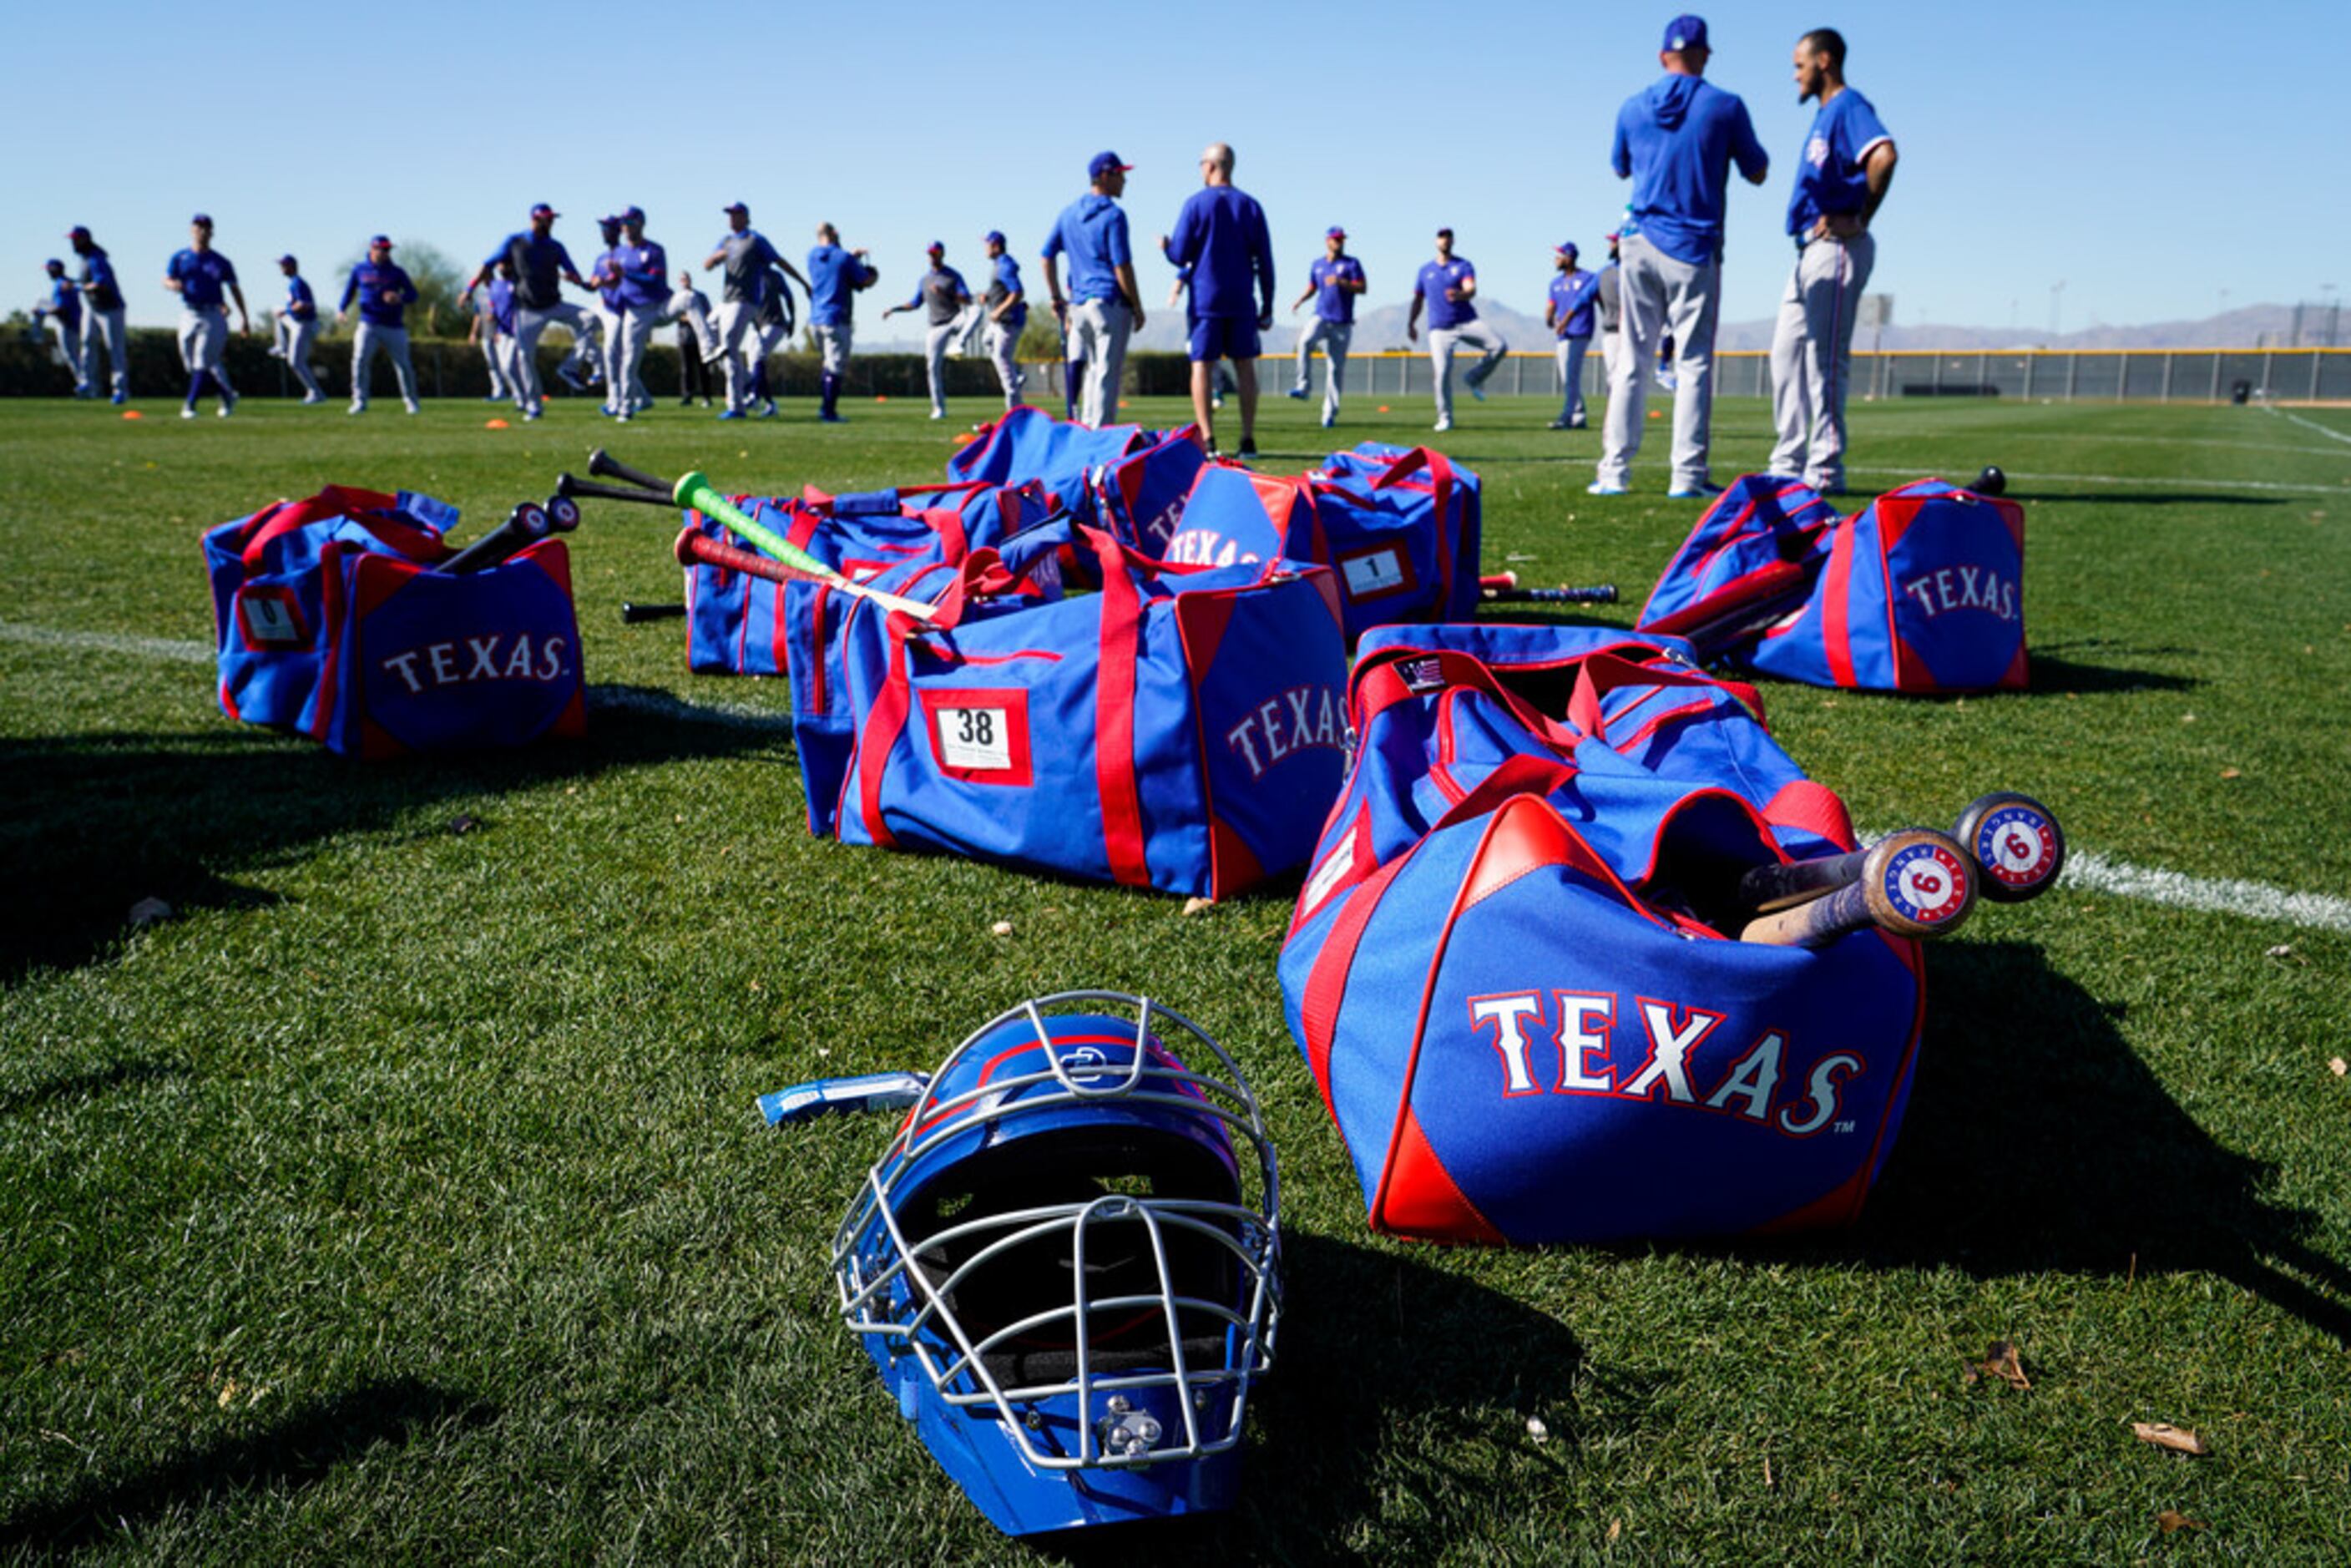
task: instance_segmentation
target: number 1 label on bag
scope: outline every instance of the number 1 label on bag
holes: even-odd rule
[[[1025,692],[1019,690],[930,690],[921,694],[929,726],[933,751],[942,772],[970,782],[1026,786],[1031,780]]]

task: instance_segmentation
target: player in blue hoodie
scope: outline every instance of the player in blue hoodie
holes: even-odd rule
[[[1621,106],[1615,126],[1611,164],[1634,185],[1620,247],[1623,352],[1612,371],[1601,461],[1590,494],[1625,494],[1646,418],[1644,374],[1662,335],[1677,343],[1671,497],[1701,498],[1717,493],[1708,467],[1712,356],[1719,308],[1723,226],[1729,171],[1733,162],[1750,183],[1763,184],[1770,166],[1741,99],[1703,81],[1710,54],[1704,20],[1685,15],[1667,25],[1659,57],[1666,75]]]

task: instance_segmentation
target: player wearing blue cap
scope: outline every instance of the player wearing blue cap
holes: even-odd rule
[[[285,361],[306,390],[301,402],[308,406],[325,402],[326,397],[310,366],[309,356],[319,326],[317,304],[311,286],[300,275],[298,259],[290,254],[279,256],[278,264],[287,282],[287,295],[276,315],[270,356]]]
[[[927,246],[928,269],[917,281],[915,291],[908,300],[883,309],[883,319],[902,311],[926,310],[925,354],[932,421],[943,420],[946,416],[944,361],[950,340],[961,334],[964,310],[974,299],[961,273],[946,264],[944,244],[935,240]]]
[[[820,350],[820,423],[842,423],[837,405],[853,341],[854,294],[872,286],[880,274],[866,259],[870,252],[862,247],[852,252],[840,246],[838,230],[828,221],[817,228],[818,244],[807,256],[807,273],[810,299],[809,321]]]
[[[244,333],[251,333],[250,316],[231,261],[212,247],[213,220],[201,212],[191,219],[191,245],[175,253],[169,262],[163,287],[182,297],[183,310],[178,333],[182,358],[191,378],[182,417],[194,418],[197,402],[209,378],[219,396],[218,416],[231,415],[238,400],[226,377],[224,360],[228,329],[223,295],[235,300]]]
[[[750,411],[756,366],[764,364],[764,355],[747,354],[747,346],[756,340],[769,277],[778,270],[799,279],[804,290],[810,286],[763,235],[750,227],[748,205],[738,201],[725,208],[730,229],[705,260],[705,271],[724,267],[722,295],[716,319],[717,343],[708,350],[712,362],[723,361],[726,383],[726,408],[721,417],[741,419]]]
[[[340,326],[356,303],[360,319],[352,343],[350,415],[367,412],[372,361],[380,351],[390,359],[407,413],[413,415],[420,412],[404,317],[405,308],[418,299],[417,288],[406,271],[392,261],[392,240],[380,233],[370,240],[366,259],[352,269],[339,304],[336,319]]]
[[[1068,365],[1083,362],[1083,389],[1078,412],[1081,422],[1098,428],[1114,413],[1129,337],[1145,325],[1145,316],[1135,278],[1126,215],[1117,204],[1131,168],[1113,152],[1104,151],[1089,161],[1089,191],[1060,213],[1042,249],[1045,277],[1055,316],[1063,327]],[[1070,272],[1066,296],[1057,263],[1066,253]]]
[[[1001,231],[989,231],[984,237],[985,253],[992,267],[991,280],[982,298],[985,329],[984,347],[999,377],[1008,411],[1021,405],[1022,376],[1017,362],[1017,349],[1028,318],[1020,271]]]
[[[1356,297],[1367,291],[1367,279],[1359,260],[1345,253],[1346,232],[1335,225],[1326,231],[1326,254],[1311,265],[1307,287],[1290,308],[1293,314],[1311,298],[1316,303],[1315,318],[1296,343],[1296,380],[1287,395],[1303,400],[1310,394],[1311,355],[1315,346],[1322,346],[1326,365],[1326,380],[1321,423],[1323,428],[1333,426],[1340,408],[1347,354],[1351,341]]]
[[[1713,350],[1719,308],[1723,226],[1729,171],[1733,162],[1750,183],[1763,183],[1769,164],[1741,99],[1703,81],[1710,52],[1704,20],[1685,15],[1667,24],[1659,57],[1665,76],[1625,102],[1616,117],[1611,157],[1616,174],[1634,183],[1621,247],[1624,352],[1614,372],[1604,429],[1604,450],[1591,494],[1625,494],[1643,433],[1646,371],[1662,335],[1677,341],[1672,497],[1707,497],[1719,492],[1710,480],[1708,456]]]
[[[1230,183],[1236,157],[1229,144],[1211,143],[1199,158],[1203,186],[1184,202],[1167,245],[1169,259],[1190,274],[1192,324],[1188,345],[1191,366],[1191,392],[1196,424],[1216,452],[1211,411],[1215,368],[1219,360],[1231,361],[1238,378],[1242,425],[1239,455],[1256,455],[1254,431],[1259,390],[1256,363],[1261,353],[1260,333],[1270,326],[1275,308],[1275,269],[1266,217],[1260,204]]]
[[[108,355],[112,402],[120,406],[128,399],[127,330],[124,300],[108,253],[95,243],[88,227],[76,225],[68,234],[70,246],[82,263],[77,281],[83,298],[83,344],[93,382],[97,371],[97,349],[103,346]]]
[[[531,209],[529,228],[509,235],[484,262],[465,290],[461,302],[470,308],[473,293],[488,282],[501,257],[513,262],[516,319],[513,374],[517,404],[526,420],[537,420],[543,413],[543,391],[535,363],[539,337],[549,324],[561,323],[572,329],[576,341],[586,335],[585,312],[560,298],[559,280],[569,280],[574,287],[587,288],[563,245],[552,237],[551,229],[559,214],[548,204],[538,204]]]
[[[1456,351],[1464,346],[1480,350],[1479,361],[1465,374],[1464,381],[1474,397],[1483,402],[1482,386],[1507,352],[1507,342],[1478,317],[1474,300],[1478,284],[1473,264],[1453,256],[1454,232],[1447,226],[1436,231],[1437,258],[1422,267],[1416,277],[1405,330],[1407,341],[1414,340],[1425,304],[1428,312],[1428,350],[1432,363],[1437,419],[1433,429],[1441,433],[1452,429],[1451,363]]]
[[[633,204],[620,214],[621,240],[601,258],[603,270],[591,283],[606,290],[609,306],[615,310],[606,341],[606,406],[618,422],[625,423],[652,401],[643,387],[640,371],[654,331],[670,299],[671,288],[664,246],[645,237],[646,214]]]
[[[1823,28],[1808,33],[1794,47],[1793,68],[1801,101],[1819,101],[1792,192],[1787,224],[1798,253],[1779,311],[1771,353],[1773,411],[1778,440],[1769,466],[1771,473],[1800,476],[1824,494],[1844,493],[1845,405],[1853,334],[1859,300],[1874,267],[1875,243],[1867,226],[1886,194],[1897,159],[1896,147],[1868,100],[1844,82],[1845,42],[1836,31]]]
[[[49,298],[34,311],[37,327],[44,324],[54,340],[54,349],[73,377],[77,400],[92,396],[88,354],[83,331],[83,308],[79,288],[66,277],[63,260],[51,257],[44,264],[50,288]]]
[[[1555,353],[1562,388],[1562,411],[1549,427],[1555,430],[1583,429],[1587,423],[1583,386],[1583,366],[1593,332],[1600,275],[1582,270],[1578,265],[1579,248],[1571,241],[1555,247],[1556,272],[1548,291],[1543,321],[1555,332]]]

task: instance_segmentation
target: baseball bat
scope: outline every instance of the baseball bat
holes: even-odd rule
[[[2053,883],[2064,859],[2064,837],[2053,813],[2030,797],[2005,791],[1984,794],[1962,811],[1950,835],[1976,872],[1979,893],[1998,903],[2019,903],[2036,896]],[[1870,847],[1792,862],[1753,867],[1742,876],[1738,891],[1740,907],[1755,916],[1797,904],[1848,884],[1860,876]]]
[[[642,489],[657,492],[666,500],[673,497],[674,487],[669,482],[621,463],[601,447],[590,452],[588,464],[589,474],[598,477],[615,478]]]
[[[1979,495],[1993,497],[2001,497],[2005,492],[2007,478],[2002,469],[1996,465],[1985,465],[1970,488]]]
[[[1515,570],[1507,570],[1498,573],[1484,574],[1480,578],[1481,591],[1519,587],[1519,577]]]
[[[511,555],[548,537],[551,528],[547,512],[535,502],[518,503],[503,523],[443,562],[438,570],[450,574],[469,574],[499,563]]]
[[[1862,852],[1858,876],[1822,896],[1749,920],[1740,931],[1740,940],[1768,945],[1821,946],[1867,925],[1912,939],[1943,936],[1961,926],[1974,905],[1977,880],[1958,842],[1932,830],[1912,829],[1891,833]]]
[[[681,603],[641,603],[633,601],[623,601],[621,608],[623,623],[632,624],[684,617],[687,612],[687,607]]]
[[[935,614],[935,607],[868,587],[832,571],[815,571],[722,543],[689,527],[680,532],[674,548],[679,563],[689,568],[698,562],[782,583],[807,581],[877,602],[886,609],[904,612],[927,622]]]
[[[1618,600],[1618,590],[1613,583],[1581,587],[1562,586],[1553,588],[1485,588],[1481,590],[1481,602],[1576,603],[1613,603]]]
[[[814,580],[927,622],[937,613],[933,606],[870,588],[843,575],[807,554],[780,534],[744,514],[699,471],[690,471],[667,486],[672,504],[704,514],[766,550],[768,557]],[[590,457],[591,469],[638,483],[664,484],[658,477],[617,463],[600,448]]]

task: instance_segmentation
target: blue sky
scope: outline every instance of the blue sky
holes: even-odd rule
[[[125,0],[99,9],[45,5],[14,23],[17,144],[9,160],[0,301],[31,303],[71,223],[89,224],[126,277],[134,322],[162,324],[176,313],[158,281],[194,209],[210,212],[257,308],[281,295],[272,258],[292,249],[318,287],[378,228],[475,261],[543,198],[568,214],[557,231],[584,260],[597,213],[639,203],[674,256],[700,262],[737,196],[790,256],[827,217],[884,267],[883,294],[910,285],[934,236],[969,270],[984,230],[1001,226],[1028,263],[1093,152],[1111,147],[1136,164],[1126,198],[1140,245],[1166,230],[1210,139],[1238,147],[1238,178],[1270,211],[1287,304],[1330,223],[1347,225],[1378,304],[1403,299],[1436,225],[1450,223],[1493,298],[1538,308],[1552,244],[1573,238],[1593,256],[1624,201],[1605,160],[1615,106],[1652,78],[1667,8],[1550,4],[1102,6],[899,5],[669,7],[422,3],[358,13],[271,2],[197,6]],[[1897,319],[2045,331],[2060,281],[2064,329],[2208,316],[2222,306],[2310,299],[2351,278],[2344,108],[2325,87],[2351,50],[2351,5],[2083,6],[1989,2],[1961,6],[1703,5],[1716,48],[1709,78],[1745,98],[1775,167],[1761,191],[1734,183],[1726,263],[1726,319],[1766,317],[1784,279],[1787,181],[1810,118],[1788,82],[1793,38],[1824,21],[1849,37],[1849,75],[1896,134],[1904,161],[1879,226],[1877,287],[1896,294]],[[1166,276],[1153,257],[1143,278],[1155,305]]]

